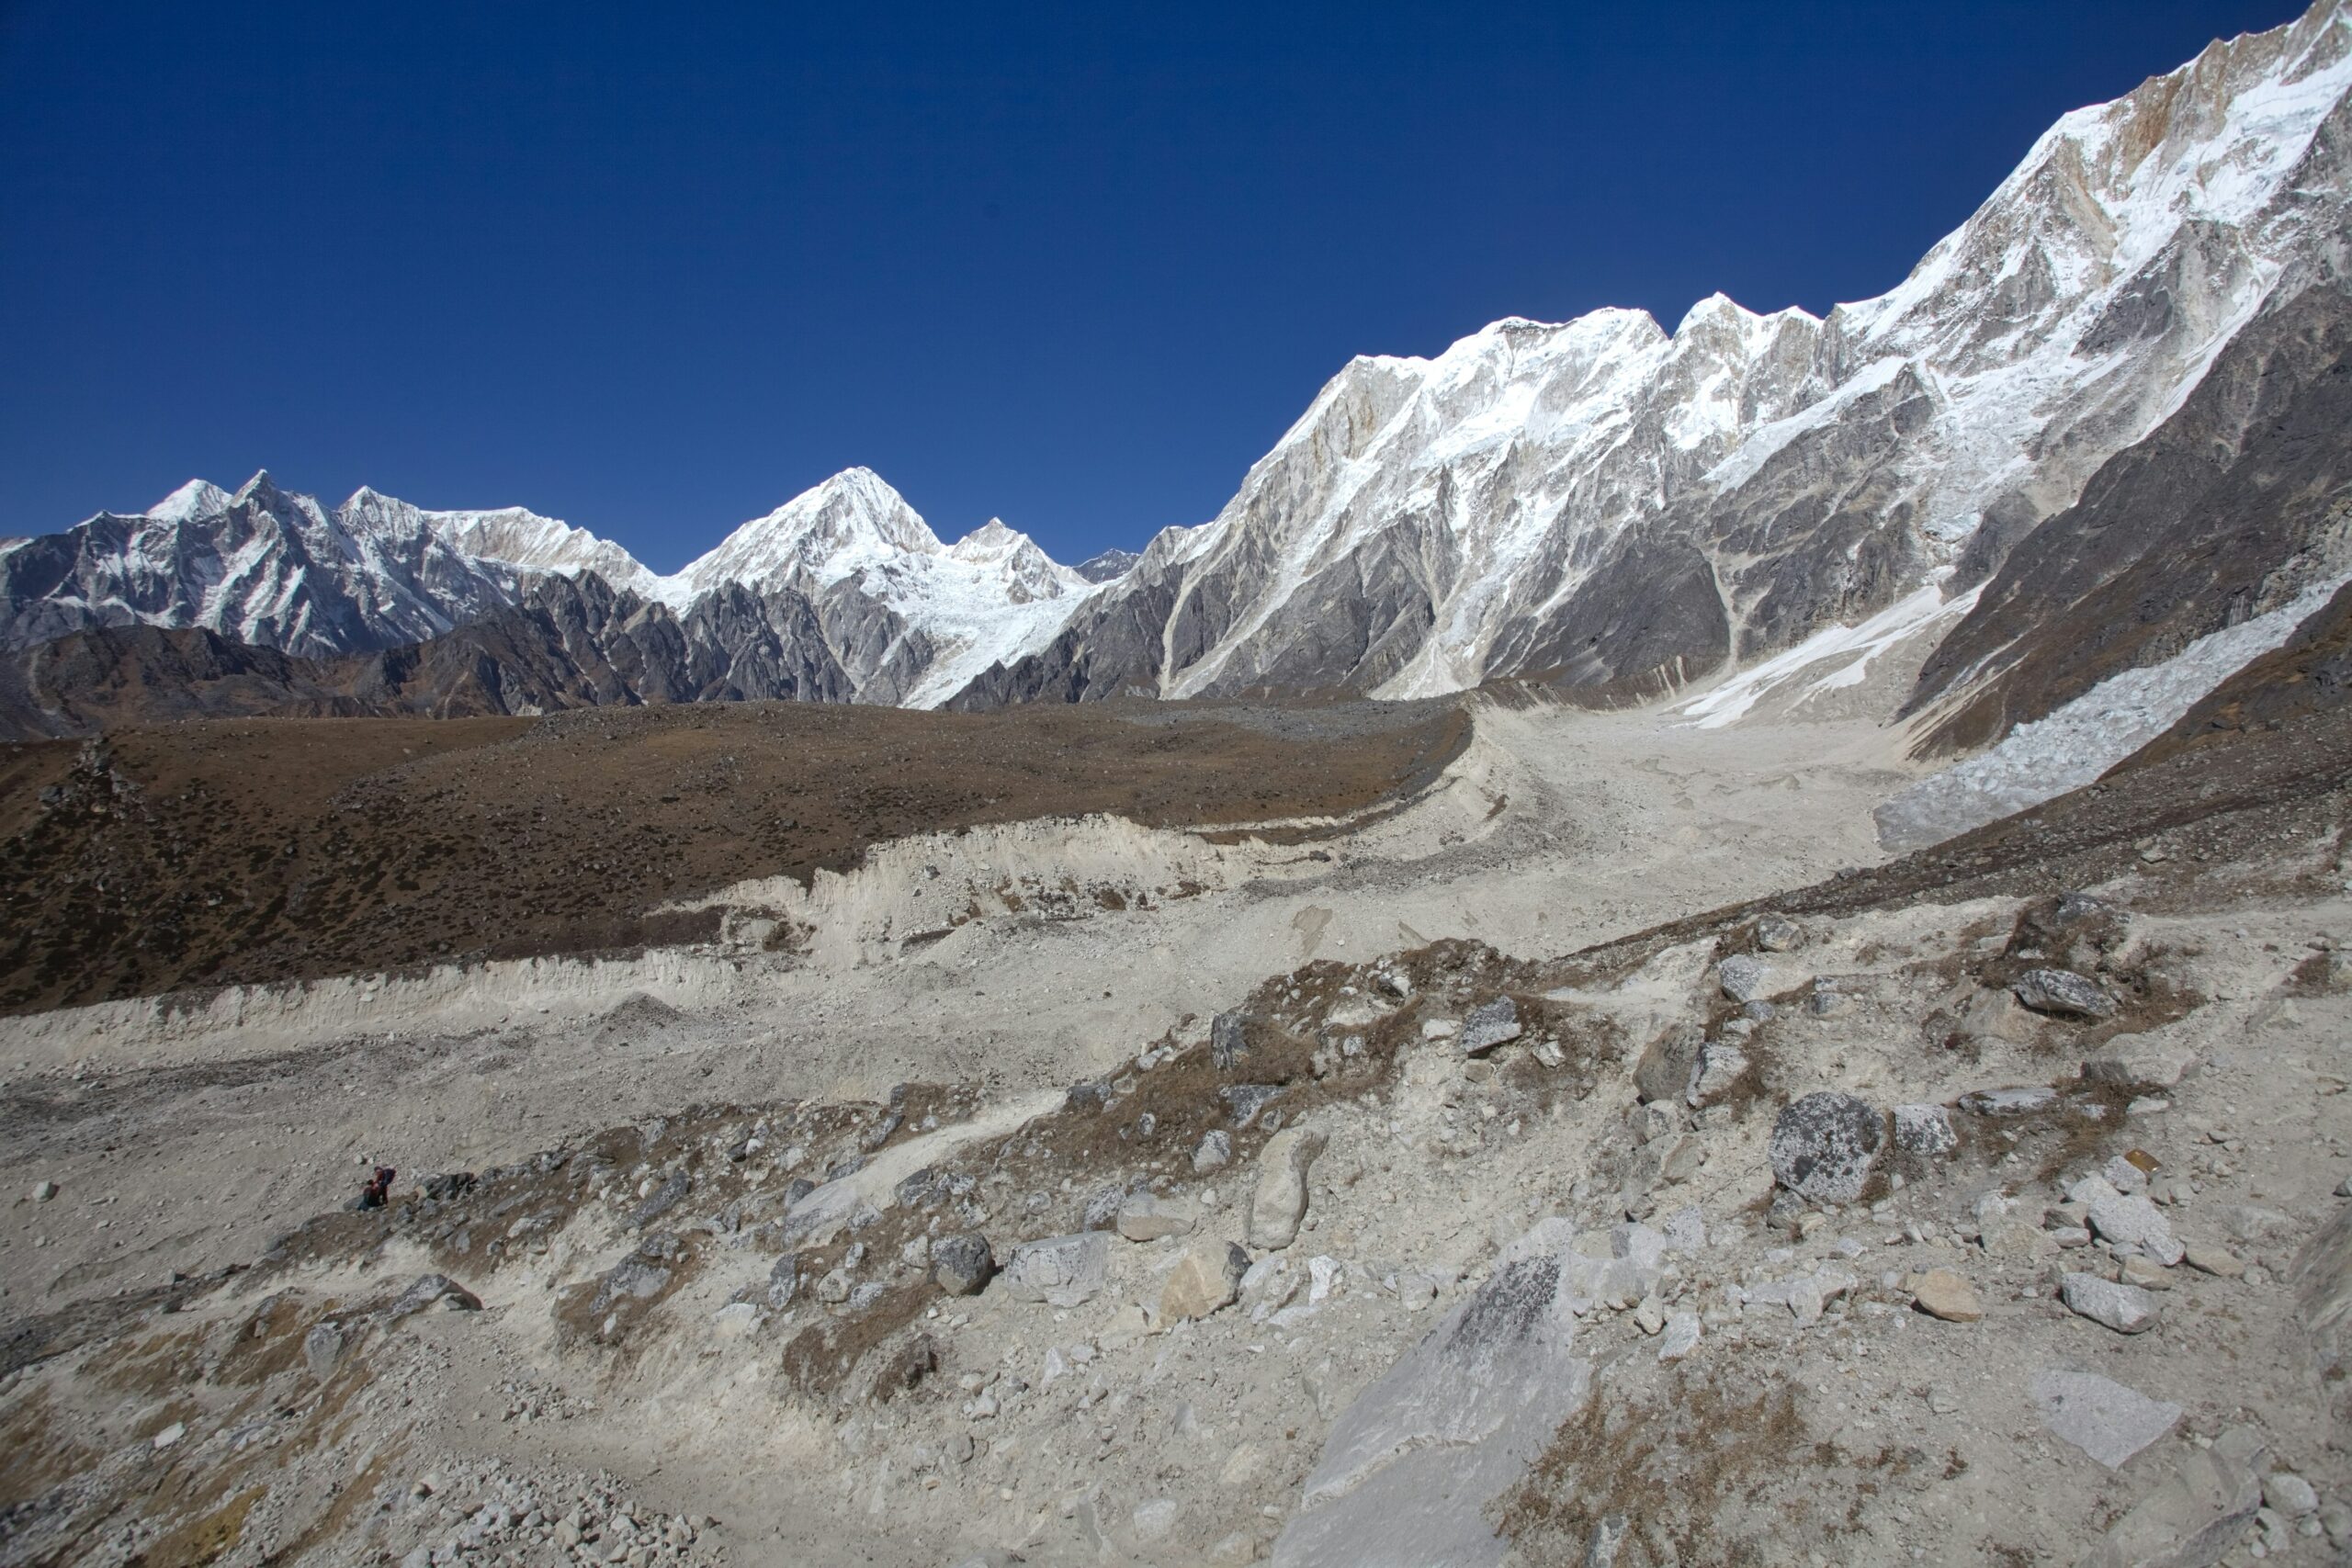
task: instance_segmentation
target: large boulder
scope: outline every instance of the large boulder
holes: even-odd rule
[[[1818,1091],[1795,1101],[1781,1111],[1768,1144],[1768,1159],[1780,1184],[1804,1201],[1818,1204],[1846,1204],[1859,1200],[1888,1142],[1884,1115],[1857,1097],[1831,1091]]]
[[[1568,1239],[1556,1224],[1509,1249],[1490,1278],[1340,1414],[1303,1490],[1300,1505],[1273,1547],[1272,1562],[1286,1568],[1431,1564],[1480,1568],[1502,1562],[1510,1547],[1497,1533],[1488,1512],[1585,1398],[1590,1381],[1589,1363],[1572,1350],[1576,1291],[1565,1260],[1552,1246]]]

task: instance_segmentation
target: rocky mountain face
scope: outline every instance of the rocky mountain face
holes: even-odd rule
[[[1093,585],[998,519],[947,547],[878,476],[853,468],[737,530],[717,548],[669,578],[656,575],[614,543],[526,511],[430,512],[364,488],[337,508],[281,490],[263,472],[234,493],[198,479],[139,516],[102,513],[62,534],[0,544],[0,648],[26,650],[51,639],[109,628],[190,629],[310,660],[391,652],[432,672],[488,661],[476,684],[496,712],[589,701],[692,700],[768,696],[932,705],[980,671],[1046,639]],[[50,666],[61,680],[95,672],[87,639],[23,666]],[[418,652],[419,645],[455,636],[451,647]],[[130,639],[122,651],[161,648],[151,639]],[[340,683],[351,666],[321,674]]]
[[[800,693],[915,706],[1322,692],[1413,697],[1505,679],[1542,680],[1595,705],[1648,699],[1779,655],[1928,595],[1949,610],[1914,618],[1940,637],[1906,710],[1930,718],[1934,748],[1976,747],[2098,681],[2326,582],[2346,549],[2332,421],[2351,310],[2342,237],[2352,226],[2352,17],[2325,0],[2290,26],[2211,46],[2187,66],[2056,123],[1987,201],[1889,294],[1829,311],[1755,314],[1716,295],[1668,332],[1637,310],[1491,324],[1433,358],[1360,357],[1335,376],[1215,520],[1068,569],[997,520],[949,547],[876,474],[852,468],[747,525],[675,575],[656,576],[615,546],[526,512],[428,513],[365,491],[333,511],[257,479],[234,494],[194,482],[141,518],[103,514],[65,534],[0,546],[0,644],[18,647],[93,626],[191,626],[311,657],[420,643],[525,604],[533,581],[603,580],[614,615],[568,623],[567,657],[636,673],[581,689],[709,694]]]
[[[33,739],[192,717],[527,715],[600,705],[764,699],[846,703],[856,694],[850,677],[828,651],[818,606],[790,589],[754,590],[735,584],[695,599],[684,615],[585,573],[535,578],[514,603],[441,637],[399,647],[313,659],[236,641],[205,627],[96,626],[0,654],[0,739]]]
[[[1889,294],[1815,318],[1796,310],[1759,317],[1718,296],[1696,306],[1670,335],[1642,311],[1607,310],[1560,325],[1503,321],[1429,359],[1359,358],[1337,376],[1211,525],[1165,536],[1049,647],[975,683],[967,703],[1151,692],[1170,696],[1327,687],[1406,696],[1508,676],[1544,678],[1594,702],[1655,694],[1871,615],[1932,582],[1955,594],[1997,572],[2024,539],[2047,554],[2086,520],[2071,510],[2099,467],[2161,427],[2241,338],[2269,377],[2331,377],[2326,355],[2267,355],[2255,346],[2343,319],[2351,23],[2339,4],[2321,4],[2292,26],[2222,44],[2119,100],[2064,117],[1983,207]],[[2310,530],[2259,524],[2272,539],[2242,564],[2275,572]]]

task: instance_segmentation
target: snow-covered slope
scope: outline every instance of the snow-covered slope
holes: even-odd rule
[[[680,609],[729,583],[759,592],[787,587],[819,602],[843,664],[863,691],[906,705],[934,706],[993,664],[1019,660],[1050,639],[1095,585],[1053,560],[1027,536],[995,518],[948,547],[896,491],[871,470],[854,467],[736,529],[714,549],[653,586],[650,594]]]
[[[1548,679],[1605,701],[1657,694],[1876,615],[1934,583],[1965,593],[2040,524],[2068,506],[2100,463],[2142,439],[2182,402],[2223,346],[2267,308],[2312,288],[2340,288],[2352,36],[2343,4],[2329,0],[2288,27],[2213,45],[2185,67],[2052,126],[1984,205],[1888,294],[1815,318],[1796,310],[1758,316],[1717,295],[1694,306],[1670,334],[1643,311],[1604,310],[1562,324],[1504,320],[1428,358],[1358,358],[1331,380],[1211,525],[1156,545],[1086,613],[1105,627],[1147,613],[1162,635],[1100,638],[1083,623],[1027,665],[991,672],[976,698],[1152,689],[1171,696],[1317,686],[1416,695],[1509,675]]]

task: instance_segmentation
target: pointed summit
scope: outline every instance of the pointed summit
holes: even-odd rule
[[[682,603],[726,581],[759,588],[807,581],[820,586],[846,578],[870,566],[888,567],[909,557],[935,557],[945,553],[945,547],[899,493],[870,468],[853,468],[835,474],[764,515],[741,525],[720,545],[664,582],[665,595]]]
[[[163,521],[187,522],[220,514],[233,503],[231,494],[218,486],[201,479],[191,479],[148,509],[146,514]]]

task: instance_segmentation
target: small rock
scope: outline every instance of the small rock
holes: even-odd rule
[[[2124,1196],[2119,1195],[2092,1201],[2087,1215],[2090,1226],[2102,1239],[2135,1249],[2167,1267],[2181,1262],[2185,1250],[2159,1209],[2144,1195]]]
[[[394,1321],[436,1307],[450,1311],[466,1312],[480,1311],[482,1304],[479,1298],[444,1275],[429,1274],[419,1277],[390,1307],[389,1316]]]
[[[1819,1090],[1791,1104],[1781,1112],[1768,1144],[1768,1159],[1780,1184],[1809,1202],[1845,1204],[1858,1200],[1885,1145],[1885,1121],[1878,1111],[1854,1096]]]
[[[1735,1045],[1725,1042],[1708,1042],[1702,1046],[1692,1071],[1686,1097],[1687,1103],[1694,1108],[1702,1107],[1722,1098],[1750,1067],[1750,1058]]]
[[[1286,1128],[1269,1140],[1260,1156],[1258,1184],[1249,1213],[1248,1233],[1250,1246],[1277,1250],[1288,1247],[1295,1237],[1308,1202],[1306,1174],[1326,1145],[1323,1133],[1302,1127]]]
[[[2290,1471],[2273,1471],[2265,1480],[2263,1493],[2265,1505],[2291,1520],[2318,1511],[2319,1499],[2315,1490],[2307,1480]]]
[[[53,1180],[44,1179],[36,1184],[32,1190],[31,1196],[35,1201],[45,1202],[53,1199],[59,1190],[58,1184]]]
[[[1211,1235],[1199,1235],[1190,1243],[1168,1276],[1159,1305],[1162,1318],[1170,1320],[1193,1320],[1205,1317],[1234,1301],[1238,1293],[1241,1279],[1250,1263],[1241,1247]]]
[[[2078,1448],[2109,1469],[2117,1469],[2170,1430],[2184,1413],[2179,1405],[2152,1399],[2096,1373],[2050,1368],[2036,1374],[2030,1388],[2045,1426],[2058,1438]]]
[[[2068,970],[2045,968],[2028,971],[2012,983],[2011,990],[2018,1001],[2030,1010],[2055,1016],[2103,1020],[2113,1016],[2117,1010],[2116,1003],[2097,982]]]
[[[1637,1304],[1634,1315],[1635,1325],[1644,1335],[1656,1336],[1661,1333],[1667,1324],[1667,1314],[1663,1305],[1655,1295],[1647,1295]]]
[[[1717,966],[1717,982],[1724,995],[1733,1002],[1745,1003],[1769,995],[1772,987],[1772,975],[1769,966],[1759,960],[1746,954],[1724,958]]]
[[[1464,1055],[1477,1055],[1506,1042],[1519,1038],[1523,1032],[1512,998],[1503,997],[1479,1006],[1465,1017],[1459,1038],[1459,1046]]]
[[[1996,1117],[2028,1114],[2048,1109],[2058,1101],[2056,1090],[2045,1086],[2019,1086],[1985,1090],[1972,1091],[1960,1097],[1959,1109],[1972,1115]]]
[[[2243,1278],[2245,1266],[2229,1251],[2208,1243],[2189,1241],[2183,1244],[2184,1259],[2190,1268],[2213,1276],[2233,1280]]]
[[[1757,944],[1763,952],[1782,953],[1792,951],[1804,945],[1804,936],[1803,930],[1795,921],[1778,914],[1768,914],[1759,918],[1755,928]]]
[[[1146,1190],[1130,1194],[1118,1208],[1114,1227],[1124,1238],[1139,1243],[1190,1234],[1197,1223],[1199,1213],[1198,1202],[1183,1198],[1161,1198]]]
[[[2150,1258],[2135,1254],[2122,1258],[2120,1273],[2122,1283],[2151,1291],[2164,1291],[2172,1289],[2171,1280],[2165,1269]]]
[[[1668,1314],[1656,1359],[1663,1363],[1679,1361],[1690,1354],[1700,1340],[1702,1330],[1701,1319],[1697,1314],[1690,1311],[1679,1311]]]
[[[1173,1498],[1157,1497],[1140,1503],[1132,1510],[1131,1520],[1136,1539],[1146,1544],[1165,1540],[1174,1529],[1181,1506]]]
[[[1958,1147],[1958,1136],[1949,1110],[1939,1104],[1914,1103],[1894,1106],[1892,1114],[1894,1142],[1899,1153],[1919,1158],[1936,1157],[1951,1152]]]
[[[1213,1021],[1211,1032],[1211,1053],[1213,1064],[1220,1072],[1229,1070],[1249,1055],[1248,1016],[1235,1011],[1217,1014]]]
[[[1204,1134],[1191,1158],[1195,1173],[1203,1173],[1222,1168],[1230,1161],[1232,1148],[1230,1134],[1221,1129],[1215,1129]]]
[[[1920,1311],[1932,1317],[1948,1322],[1971,1323],[1983,1320],[1984,1313],[1980,1300],[1971,1285],[1960,1276],[1948,1270],[1935,1269],[1919,1277],[1915,1291],[1915,1303]]]
[[[1106,1232],[1096,1231],[1029,1242],[1017,1247],[1001,1269],[1005,1289],[1017,1299],[1036,1301],[1065,1309],[1081,1304],[1102,1288],[1107,1275],[1109,1239]]]
[[[153,1449],[159,1450],[174,1446],[185,1437],[187,1428],[184,1422],[175,1421],[153,1435],[152,1441]]]
[[[815,1287],[814,1294],[820,1303],[831,1305],[839,1305],[848,1302],[854,1287],[846,1269],[836,1267],[822,1277]]]
[[[2154,1326],[2158,1319],[2158,1304],[2146,1291],[2081,1272],[2065,1272],[2062,1281],[2062,1297],[2068,1309],[2123,1335],[2138,1334]]]
[[[343,1355],[346,1343],[344,1328],[333,1320],[322,1320],[306,1334],[302,1347],[305,1359],[314,1376],[322,1380],[329,1377]]]

